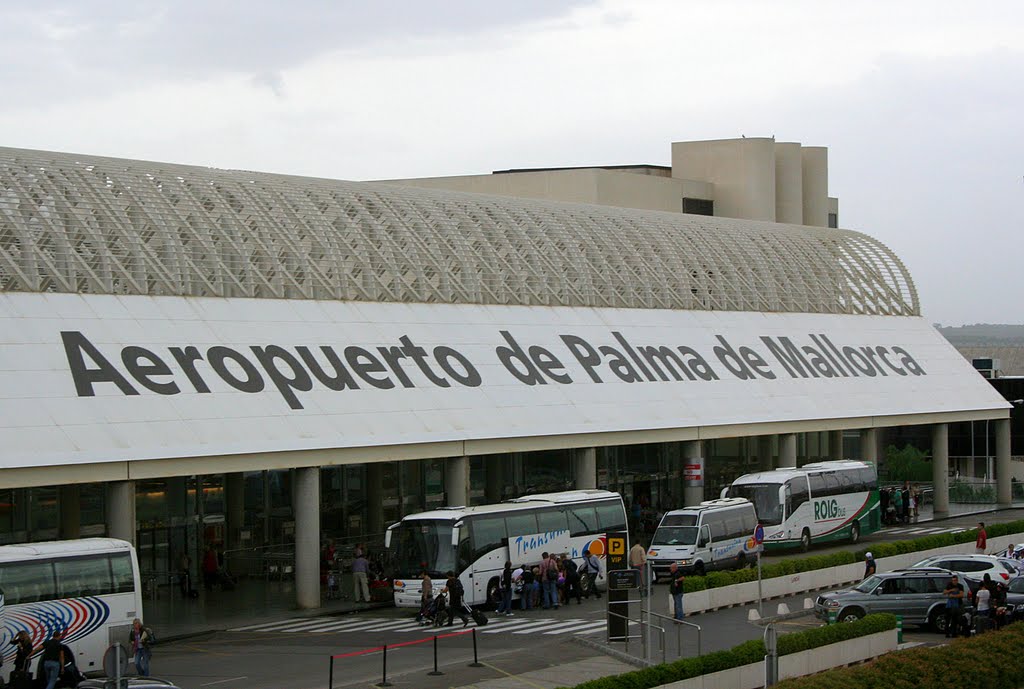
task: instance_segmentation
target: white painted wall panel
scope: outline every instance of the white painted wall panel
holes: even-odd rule
[[[714,426],[786,421],[991,410],[996,417],[1008,405],[923,318],[904,317],[548,307],[357,303],[319,301],[0,293],[0,468],[310,449]],[[301,408],[291,408],[249,348],[277,344],[295,356],[297,346],[308,346],[326,366],[318,347],[331,346],[342,359],[345,346],[397,346],[403,334],[428,351],[439,344],[454,348],[471,362],[483,381],[479,387],[437,387],[408,359],[402,365],[413,388],[375,389],[352,373],[362,389],[334,391],[315,381],[312,390],[293,392]],[[592,345],[621,347],[612,336],[616,330],[632,345],[692,346],[721,379],[623,383],[603,364],[597,371],[603,382],[594,383],[559,336],[580,336]],[[905,347],[925,375],[897,375],[824,378],[793,378],[759,338],[785,336],[802,345],[821,332],[839,346]],[[198,394],[167,348],[196,346],[205,358],[211,346],[228,346],[246,357],[264,380],[263,392],[243,392],[228,385],[204,359],[196,367],[211,393]],[[60,331],[80,331],[140,394],[128,396],[109,381],[93,384],[94,396],[78,396]],[[528,386],[516,379],[494,354],[507,329],[523,347],[543,346],[560,360],[573,383]],[[163,396],[146,389],[128,373],[120,354],[126,346],[143,346],[160,356],[173,373],[155,379],[178,384],[181,393]],[[717,335],[758,352],[777,379],[738,380],[713,352]],[[431,356],[430,368],[442,373]]]

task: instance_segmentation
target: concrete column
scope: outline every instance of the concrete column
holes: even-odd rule
[[[781,468],[795,468],[797,465],[797,438],[796,434],[790,433],[788,434],[779,434],[779,451],[778,466]]]
[[[776,205],[776,222],[801,225],[803,221],[803,192],[801,144],[776,142],[775,147],[775,183]]]
[[[860,429],[861,460],[870,463],[874,464],[877,469],[879,463],[878,448],[878,429],[874,428]]]
[[[829,431],[828,436],[828,456],[830,460],[840,460],[844,459],[843,446],[843,431]]]
[[[948,424],[934,424],[932,428],[933,500],[934,512],[935,517],[948,516],[949,510],[948,469],[949,464],[948,451]]]
[[[134,545],[136,540],[136,520],[135,481],[115,481],[107,484],[106,495],[106,509],[107,533],[109,537],[128,541]]]
[[[691,478],[684,478],[683,506],[698,505],[704,498],[704,480],[706,468],[705,459],[703,455],[703,441],[688,441],[683,443],[684,467],[689,466]],[[694,469],[697,465],[700,469]]]
[[[827,227],[829,203],[828,192],[828,180],[827,147],[801,147],[802,167],[802,179],[803,225]]]
[[[225,499],[226,549],[231,550],[239,548],[241,544],[240,533],[244,526],[245,480],[243,472],[225,473],[224,480]]]
[[[768,435],[758,437],[757,446],[757,450],[759,461],[759,468],[763,471],[768,471],[772,470],[774,466],[773,447],[773,436]]]
[[[504,455],[493,455],[484,458],[485,478],[485,501],[490,504],[500,502],[502,498],[502,492],[504,484]]]
[[[67,540],[80,538],[81,530],[81,509],[80,488],[78,484],[60,486],[58,497],[60,520],[60,538]]]
[[[1012,504],[1011,461],[1011,419],[1000,419],[992,422],[995,428],[997,499],[1000,507],[1008,507]]]
[[[384,532],[383,500],[383,467],[381,463],[374,462],[366,464],[366,486],[367,508],[366,534],[380,534]]]
[[[574,451],[574,461],[575,487],[578,489],[597,489],[597,469],[596,448],[579,448]]]
[[[300,609],[320,608],[319,557],[320,533],[320,467],[305,467],[294,470],[294,494],[293,513],[295,520],[295,580],[296,602]]]
[[[447,458],[445,465],[445,489],[447,506],[468,506],[470,501],[469,496],[470,483],[469,478],[470,467],[469,456]]]

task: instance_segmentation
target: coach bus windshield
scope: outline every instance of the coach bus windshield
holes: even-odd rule
[[[753,503],[757,517],[764,525],[780,525],[783,520],[783,506],[780,501],[780,484],[734,484],[728,488],[728,497],[734,497],[745,498]]]
[[[401,523],[392,529],[390,548],[396,577],[407,579],[417,577],[425,569],[432,578],[443,577],[447,571],[456,569],[455,549],[451,543],[453,522],[445,520],[409,520]]]

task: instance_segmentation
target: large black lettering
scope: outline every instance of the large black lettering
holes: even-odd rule
[[[531,386],[541,384],[547,384],[545,377],[518,343],[508,331],[499,331],[509,346],[498,346],[495,351],[500,361],[510,373],[523,383]]]
[[[411,388],[415,386],[404,370],[401,365],[401,360],[408,357],[401,347],[393,346],[391,347],[378,347],[377,350],[381,357],[386,363],[390,369],[399,380],[405,388]]]
[[[210,389],[196,369],[195,362],[203,360],[202,356],[196,347],[189,346],[184,348],[172,347],[168,349],[191,382],[196,391],[200,393],[210,393]]]
[[[583,367],[594,383],[602,383],[602,380],[595,370],[601,362],[601,358],[597,352],[588,342],[577,336],[571,335],[561,335],[560,338],[567,347],[572,355]]]
[[[435,385],[439,387],[450,387],[450,383],[444,378],[436,374],[430,367],[427,361],[427,354],[424,348],[414,344],[407,335],[403,335],[399,340],[403,346],[403,350],[406,355],[412,358],[422,373]]]
[[[99,351],[80,331],[62,331],[61,335],[66,355],[78,396],[83,397],[96,396],[93,387],[95,383],[107,382],[115,384],[124,395],[138,395],[139,393],[128,381]],[[87,368],[83,354],[84,352],[98,368]]]
[[[789,375],[794,378],[799,377],[808,378],[808,369],[814,377],[819,377],[818,373],[812,368],[803,356],[802,352],[796,347],[788,337],[779,337],[777,344],[774,338],[767,336],[760,337],[774,357],[781,363]]]
[[[296,351],[310,372],[315,376],[317,380],[331,390],[338,391],[345,389],[359,389],[359,386],[332,347],[321,345],[320,349],[331,366],[334,370],[334,375],[329,375],[319,364],[307,346],[298,346]]]
[[[121,351],[121,358],[126,368],[135,380],[148,389],[159,394],[166,395],[178,394],[180,390],[179,386],[172,381],[166,382],[160,382],[152,380],[152,376],[163,376],[174,375],[170,367],[153,352],[142,347],[134,346],[128,346]]]
[[[249,393],[258,393],[265,389],[265,383],[258,369],[240,352],[225,346],[210,347],[206,354],[207,361],[220,378],[233,387],[241,391]],[[246,375],[245,379],[238,378],[226,365],[227,360],[233,361]]]
[[[307,392],[311,390],[313,383],[309,374],[298,360],[288,351],[278,345],[271,345],[264,347],[252,346],[251,349],[273,383],[292,409],[302,409],[303,405],[294,393],[295,390]],[[291,376],[277,366],[278,361],[284,362],[290,370]]]
[[[391,389],[395,387],[395,383],[387,377],[379,378],[370,375],[376,373],[385,373],[387,369],[385,365],[364,348],[356,346],[347,346],[344,351],[345,359],[354,372],[367,383],[379,389]]]
[[[480,374],[468,359],[462,354],[453,348],[445,346],[434,347],[433,355],[444,371],[462,385],[469,387],[477,387],[481,385],[482,381]],[[452,365],[450,360],[456,361],[463,370],[459,371]]]
[[[696,379],[686,365],[671,349],[665,346],[658,347],[652,346],[638,346],[637,350],[654,372],[659,376],[662,381],[667,381],[670,374],[675,381],[683,381],[680,371],[690,380]]]

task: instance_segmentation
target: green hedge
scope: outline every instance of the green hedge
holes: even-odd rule
[[[729,650],[720,651],[693,658],[686,658],[670,663],[657,665],[632,672],[587,681],[577,685],[573,689],[648,689],[662,685],[762,661],[766,652],[763,641],[758,639],[745,642]],[[851,623],[821,627],[780,636],[778,642],[778,651],[781,656],[896,628],[896,617],[889,614],[873,614]]]
[[[893,542],[875,544],[855,552],[845,551],[836,553],[793,558],[762,565],[762,577],[766,579],[854,563],[864,559],[864,554],[870,550],[876,559],[955,545],[975,541],[976,533],[974,529],[954,534],[940,534]],[[711,572],[704,576],[688,576],[684,581],[684,592],[691,592],[749,582],[757,580],[756,569],[747,568],[739,570]],[[1024,519],[985,527],[989,538],[1024,532]]]
[[[901,689],[1005,689],[1024,686],[1024,663],[1019,662],[1024,653],[1024,624],[1018,623],[999,631],[956,641],[946,646],[926,648],[920,647],[885,655],[867,664],[852,668],[835,669],[815,675],[786,680],[777,685],[779,689],[864,689],[868,688]]]

